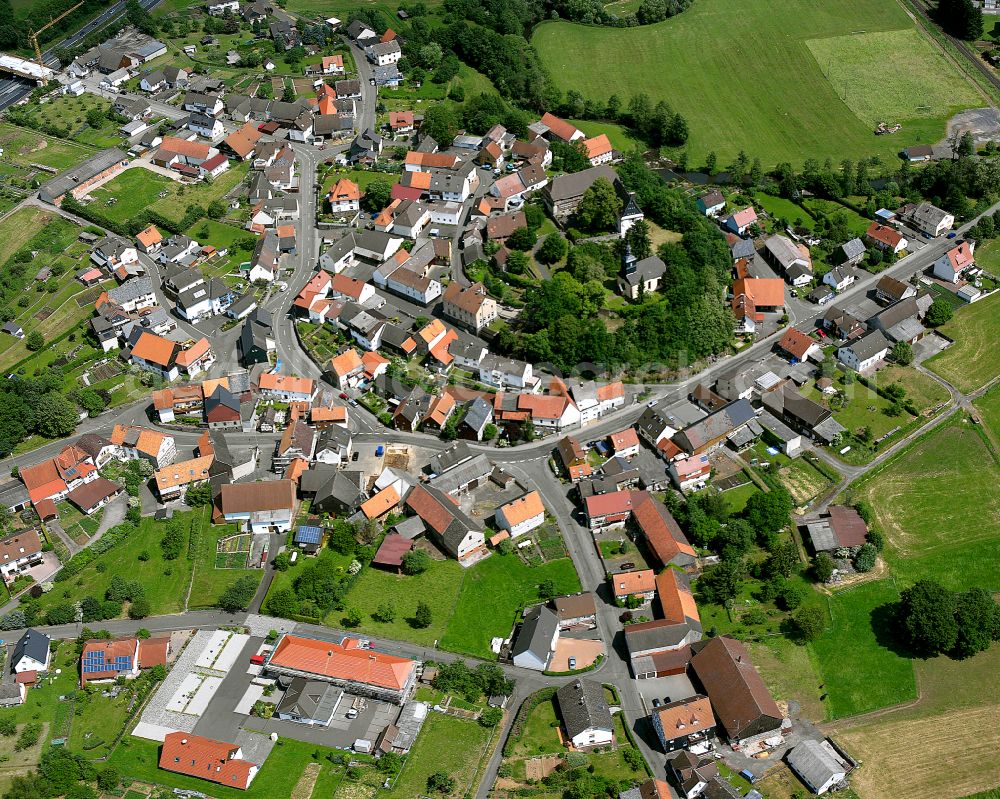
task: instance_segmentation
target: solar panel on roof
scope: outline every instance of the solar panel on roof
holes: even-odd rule
[[[299,543],[316,544],[320,543],[322,536],[322,531],[320,527],[314,526],[308,526],[302,525],[297,529],[294,539],[295,543]]]

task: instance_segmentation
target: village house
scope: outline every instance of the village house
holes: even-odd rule
[[[763,253],[766,259],[778,268],[788,282],[794,286],[806,285],[812,280],[813,274],[812,262],[808,247],[794,242],[785,236],[775,235],[769,237],[765,240]]]
[[[977,266],[973,257],[975,241],[962,241],[950,249],[935,262],[932,269],[934,277],[951,283],[958,283]]]
[[[908,243],[907,239],[898,231],[894,228],[883,225],[877,222],[873,222],[866,231],[866,238],[875,246],[880,250],[894,254],[898,254],[906,250]]]
[[[245,790],[249,787],[259,770],[259,766],[243,758],[242,749],[238,744],[222,742],[186,732],[167,732],[160,752],[159,767],[164,770],[210,781],[227,787]]]
[[[597,681],[584,678],[577,678],[558,689],[555,696],[560,716],[567,738],[575,749],[579,750],[611,745],[614,741],[614,722],[606,699],[603,685]]]
[[[849,368],[862,373],[869,371],[879,363],[885,359],[892,345],[881,330],[875,330],[840,347],[837,352],[837,357],[839,361]]]
[[[922,202],[914,207],[907,215],[908,221],[919,231],[932,237],[936,237],[948,232],[954,225],[955,219],[953,215],[927,202]]]
[[[532,491],[497,508],[495,512],[496,523],[498,528],[506,531],[514,538],[529,532],[544,523],[545,517],[545,511],[540,494],[536,491]]]
[[[288,532],[291,528],[297,503],[295,483],[289,480],[280,480],[248,483],[231,484],[222,486],[218,502],[218,514],[226,523],[237,524],[239,528],[256,534]]]

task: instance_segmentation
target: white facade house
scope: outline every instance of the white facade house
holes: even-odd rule
[[[212,2],[208,4],[207,8],[209,15],[222,17],[228,11],[234,14],[239,13],[240,5],[238,0],[223,0],[220,2]]]
[[[975,268],[974,252],[975,242],[969,241],[962,241],[939,258],[933,265],[933,275],[937,278],[953,283],[959,282],[967,272]]]
[[[14,648],[11,660],[13,671],[18,674],[28,671],[47,672],[51,661],[51,639],[46,634],[34,629],[28,629],[17,642]]]
[[[893,345],[880,330],[876,330],[838,349],[837,357],[845,366],[859,372],[868,371],[880,361],[884,360]]]
[[[540,495],[537,491],[532,491],[523,496],[505,504],[495,510],[495,518],[498,528],[507,531],[511,537],[517,537],[531,531],[545,522],[545,512]]]

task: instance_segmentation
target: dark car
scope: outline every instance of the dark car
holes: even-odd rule
[[[652,701],[652,704],[654,708],[660,707],[661,703],[659,699],[655,697]]]

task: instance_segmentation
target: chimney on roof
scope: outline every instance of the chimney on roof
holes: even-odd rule
[[[185,746],[188,742],[189,741],[185,738],[181,740],[181,744]]]

